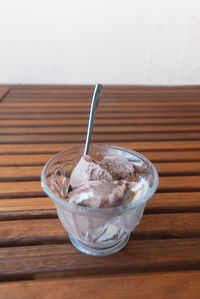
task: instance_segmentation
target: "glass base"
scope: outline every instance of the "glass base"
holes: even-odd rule
[[[127,243],[130,237],[130,233],[126,233],[120,241],[108,247],[102,247],[104,248],[97,247],[99,248],[95,247],[89,246],[80,241],[76,238],[70,234],[69,235],[71,242],[78,250],[88,255],[97,256],[105,256],[113,254],[117,252],[123,248]]]

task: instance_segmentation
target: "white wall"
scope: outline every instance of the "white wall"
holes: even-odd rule
[[[37,83],[74,84],[92,84],[99,82],[107,84],[200,84],[200,0],[88,0],[0,0],[0,83]]]

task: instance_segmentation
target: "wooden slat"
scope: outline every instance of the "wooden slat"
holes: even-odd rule
[[[158,152],[160,151],[149,152],[147,151],[143,152],[141,151],[145,156],[153,162],[176,162],[195,161],[199,161],[199,157],[200,151],[189,151],[191,150],[185,151],[180,151],[168,150],[170,151],[166,151]],[[175,165],[176,167],[176,164]]]
[[[181,191],[179,192],[186,191],[200,191],[200,183],[199,185],[200,180],[200,176],[186,176],[182,177],[176,176],[172,176],[174,177],[161,177],[159,181],[159,184],[158,191],[162,192],[165,191],[167,192],[172,191]]]
[[[144,113],[148,113],[150,117],[152,114],[159,117],[159,114],[164,112],[166,115],[170,115],[178,113],[179,114],[181,110],[185,114],[189,116],[194,113],[200,114],[200,106],[188,107],[174,107],[170,108],[166,107],[162,108],[157,106],[157,108],[151,107],[134,107],[134,105],[130,106],[131,107],[116,106],[113,108],[111,104],[111,107],[102,107],[98,109],[98,114],[100,117],[106,113],[110,113],[113,117],[116,114],[123,116],[127,113],[133,117],[137,114]],[[62,107],[56,108],[52,107],[52,109],[46,107],[42,108],[38,107],[38,109],[30,107],[31,108],[17,108],[13,107],[12,109],[8,109],[0,108],[0,116],[4,115],[8,117],[22,116],[30,114],[37,115],[42,115],[44,114],[52,116],[60,115],[64,116],[64,115],[68,116],[68,114],[78,115],[82,114],[86,116],[89,114],[89,108],[85,107],[85,105],[81,106],[80,105],[76,107]]]
[[[181,112],[179,111],[175,112],[171,111],[167,112],[162,111],[152,112],[151,113],[147,112],[137,112],[137,113],[125,111],[118,112],[114,112],[110,111],[111,112],[107,112],[97,113],[96,119],[101,119],[118,118],[122,119],[123,118],[127,119],[128,118],[133,118],[137,119],[146,118],[156,118],[160,119],[168,117],[169,118],[174,119],[178,117],[184,118],[182,117],[188,118],[199,117],[200,115],[200,111],[189,111]],[[39,113],[41,112],[35,113],[30,113],[32,112],[26,113],[9,113],[11,112],[5,113],[0,114],[0,120],[7,119],[36,119],[34,120],[41,119],[88,119],[88,112],[80,112],[80,113],[77,111],[73,113],[69,111],[67,114],[67,112],[63,113],[62,112],[58,113],[44,113]]]
[[[117,140],[126,141],[133,141],[131,140],[142,141],[144,140],[149,141],[159,141],[183,140],[200,140],[200,132],[173,132],[151,133],[133,133],[135,132],[129,133],[117,133],[107,132],[107,134],[103,133],[94,134],[92,138],[93,142],[103,142],[108,143],[117,142]],[[18,134],[14,134],[0,135],[0,143],[8,143],[12,144],[17,143],[21,143],[25,144],[30,143],[62,143],[67,141],[76,143],[85,142],[85,133],[81,134],[77,133],[78,134],[72,133],[61,133],[59,134]]]
[[[152,102],[135,102],[134,100],[130,101],[123,100],[123,102],[118,101],[114,99],[111,101],[107,102],[107,99],[102,98],[98,108],[98,111],[105,108],[107,111],[112,110],[118,110],[119,107],[123,109],[128,108],[132,110],[136,109],[135,111],[143,109],[145,110],[148,109],[152,110],[163,109],[168,112],[168,108],[172,110],[177,108],[184,111],[184,108],[191,108],[193,109],[200,106],[199,100],[192,100],[189,102],[177,102],[175,101],[171,102],[161,101],[160,103],[151,101]],[[74,108],[74,110],[79,109],[88,111],[90,107],[90,102],[86,102],[82,100],[74,102],[65,102],[61,103],[55,102],[50,103],[42,102],[33,104],[29,102],[29,100],[27,97],[27,104],[19,103],[19,102],[14,104],[5,102],[1,104],[1,111],[9,111],[16,110],[16,112],[31,111],[32,108],[34,112],[38,110],[42,111],[45,109],[50,110],[54,109],[56,112],[62,109],[66,110],[69,109]],[[115,105],[113,108],[113,103]]]
[[[111,256],[99,258],[88,256],[81,254],[70,244],[46,245],[40,245],[20,247],[0,248],[0,280],[11,279],[16,279],[21,277],[32,278],[38,275],[64,272],[69,275],[72,273],[76,274],[93,273],[93,275],[102,273],[112,273],[135,272],[181,270],[186,269],[191,270],[200,268],[200,239],[175,239],[161,240],[145,240],[129,241],[128,245],[122,250],[116,254]]]
[[[17,193],[23,193],[30,192],[32,193],[37,192],[35,193],[42,191],[41,186],[39,181],[29,181],[27,182],[0,182],[0,188],[1,192],[0,194],[4,194]]]
[[[143,215],[140,223],[132,233],[132,239],[137,239],[166,238],[172,238],[195,237],[200,237],[200,213],[175,213],[173,214],[153,214]]]
[[[0,199],[0,218],[6,219],[5,218],[4,216],[5,212],[10,212],[10,216],[11,214],[12,216],[16,214],[16,210],[17,211],[25,212],[20,214],[22,215],[27,214],[27,210],[30,215],[30,211],[34,211],[45,210],[55,209],[55,206],[53,202],[50,198],[46,197],[36,197],[30,198],[32,197],[25,197],[27,198],[22,198],[4,199]],[[52,210],[53,215],[56,214]]]
[[[178,298],[187,299],[191,298],[195,299],[199,299],[200,287],[199,281],[200,279],[200,271],[175,271],[177,272],[157,273],[123,274],[123,278],[119,275],[109,275],[97,278],[95,277],[61,278],[40,280],[17,282],[5,282],[0,284],[1,299],[16,299],[20,293],[20,299],[35,298],[41,298],[45,299],[54,298],[64,299],[68,298],[72,299],[73,298],[80,299],[84,298],[97,299],[107,298],[114,299],[150,298],[152,299],[157,298],[161,299]]]
[[[67,233],[63,227],[58,219],[29,219],[25,220],[0,221],[0,246],[11,246],[33,244],[43,244],[51,242],[57,243],[60,241],[64,242],[68,241]]]
[[[20,103],[25,105],[28,102],[33,105],[39,103],[43,102],[48,103],[50,104],[55,102],[56,100],[60,104],[73,101],[73,102],[90,103],[91,101],[91,95],[86,95],[81,97],[76,95],[55,95],[48,94],[44,95],[37,95],[31,96],[33,95],[23,96],[23,95],[18,98],[16,97],[6,97],[4,101],[5,104],[13,104]],[[191,95],[189,99],[185,96],[171,96],[167,95],[162,96],[162,94],[160,97],[151,95],[150,96],[134,95],[127,95],[126,97],[119,95],[108,95],[100,102],[105,101],[108,103],[116,102],[120,103],[122,101],[130,102],[139,103],[143,102],[147,104],[151,102],[158,103],[162,103],[163,100],[169,103],[173,103],[175,100],[178,104],[179,102],[183,103],[187,103],[190,99],[192,101],[198,101],[199,99],[199,95],[197,94],[195,95]]]
[[[159,173],[159,175],[181,175],[189,175],[200,174],[200,162],[175,162],[171,163],[156,163],[154,164],[156,167]],[[180,157],[179,158],[180,160]]]
[[[39,180],[42,169],[44,165],[44,163],[48,160],[44,160],[42,163],[41,160],[37,161],[38,160],[34,161],[33,158],[37,158],[38,157],[31,156],[32,160],[26,159],[21,159],[20,160],[21,156],[18,156],[19,160],[17,162],[19,166],[0,166],[0,181],[5,180],[33,180],[33,178],[37,180]],[[154,163],[158,171],[160,176],[179,175],[193,175],[200,174],[200,162],[175,162],[171,163]],[[10,161],[8,156],[8,160],[10,164],[10,165],[14,165],[16,162],[14,162]],[[1,162],[6,161],[6,159],[2,161],[2,159],[0,159],[0,165],[4,164]],[[28,166],[24,166],[21,166],[20,163],[23,165],[24,163],[28,163]],[[41,166],[34,166],[38,164],[36,163],[40,164],[41,162]],[[33,164],[33,166],[29,166],[29,165]]]
[[[136,118],[130,117],[132,118],[127,118],[117,119],[113,118],[105,119],[95,119],[95,126],[103,126],[118,125],[116,126],[123,125],[160,125],[175,125],[179,124],[184,125],[200,124],[200,117],[186,118]],[[78,126],[87,125],[89,119],[71,119],[65,118],[67,119],[40,119],[36,120],[32,119],[0,119],[0,125],[3,129],[3,127],[13,127],[11,126],[19,127],[17,126],[25,127],[32,126],[36,127],[43,126],[52,126],[56,127],[65,126]]]
[[[156,102],[160,103],[163,99],[167,102],[188,102],[188,97],[192,101],[198,101],[199,97],[199,92],[193,93],[184,93],[180,94],[176,93],[158,93],[160,94],[152,93],[141,94],[137,93],[122,94],[114,92],[104,91],[102,98],[102,100],[112,101],[116,100],[117,101],[123,101],[146,102]],[[33,94],[28,92],[24,93],[14,94],[16,95],[10,93],[6,98],[6,103],[10,103],[13,102],[13,104],[21,102],[27,102],[31,103],[35,99],[37,103],[41,98],[44,102],[53,100],[51,99],[58,100],[61,102],[72,101],[86,101],[90,102],[93,91],[92,89],[91,92],[86,92],[81,95],[77,93],[65,93],[67,92],[59,93],[48,93],[48,92],[41,94],[40,92]]]
[[[188,172],[193,169],[194,171],[198,171],[199,169],[200,151],[179,151],[181,152],[173,151],[168,151],[144,152],[142,151],[140,152],[153,162],[160,167],[161,172],[167,171],[165,172],[170,172],[170,170],[175,173],[176,169],[181,173],[181,169]],[[28,166],[32,165],[33,166],[39,165],[43,166],[52,156],[53,158],[53,153],[48,154],[26,154],[25,156],[20,154],[14,154],[4,155],[0,154],[0,166],[20,166],[24,165]],[[8,171],[10,170],[2,169],[2,174],[4,173],[3,170]],[[165,162],[165,165],[160,163]],[[189,162],[194,161],[196,162]]]
[[[28,217],[37,217],[41,218],[55,216],[55,207],[52,200],[47,197],[31,197],[33,198],[27,196],[26,198],[9,198],[9,200],[4,198],[0,199],[0,220],[17,219],[24,219]],[[200,192],[174,192],[172,193],[156,193],[148,202],[144,213],[151,213],[186,212],[195,212],[200,211]]]
[[[193,211],[199,211],[200,207],[200,192],[184,192],[182,189],[180,192],[176,192],[170,193],[167,192],[163,193],[158,193],[154,194],[153,198],[148,201],[147,205],[146,212],[151,213],[160,213],[164,211],[167,212],[172,212],[181,211],[186,212]]]
[[[158,192],[166,192],[187,191],[200,191],[200,186],[199,182],[200,180],[200,176],[196,175],[198,176],[181,176],[165,177],[161,177],[159,181]],[[13,194],[17,193],[34,194],[36,195],[42,191],[41,187],[41,183],[38,181],[28,181],[24,182],[22,181],[21,181],[13,183],[14,182],[0,182],[0,198]]]
[[[0,155],[0,165],[8,165],[12,166],[17,165],[39,165],[43,166],[52,156],[52,154],[39,154],[33,155],[35,154],[20,155],[16,155],[12,154],[8,155],[4,154],[6,155]],[[4,173],[2,170],[2,174]],[[6,170],[9,171],[9,169]],[[40,169],[41,171],[41,166]]]
[[[0,181],[5,180],[23,180],[28,180],[32,179],[33,181],[33,177],[39,180],[40,178],[41,171],[43,167],[41,166],[13,166],[7,167],[0,167]]]
[[[6,198],[25,197],[39,197],[44,196],[44,192],[42,191],[41,184],[39,181],[27,181],[23,182],[19,181],[20,182],[0,182],[0,186],[1,190],[0,194],[0,198]]]
[[[167,151],[155,152],[141,152],[149,159],[154,163],[159,162],[158,166],[161,172],[167,171],[166,172],[171,170],[172,173],[176,171],[176,169],[180,172],[190,171],[190,169],[196,171],[200,170],[199,168],[200,154],[200,150],[198,151],[180,151],[182,152],[173,151],[165,152]],[[43,166],[51,157],[52,159],[53,154],[28,154],[24,155],[18,154],[0,155],[0,166],[24,166],[22,165],[31,166],[37,166],[38,165]],[[4,168],[2,171],[2,175],[9,170]],[[160,163],[165,161],[162,165]],[[180,160],[182,162],[176,162]],[[195,162],[189,162],[191,161],[197,161]],[[171,161],[174,163],[169,163]]]
[[[65,230],[58,219],[26,219],[28,220],[2,221],[0,223],[0,246],[9,246],[39,244],[46,244],[50,242],[56,243],[69,241]],[[200,213],[181,213],[175,214],[160,214],[144,215],[140,223],[134,231],[131,238],[136,239],[147,239],[170,238],[189,238],[200,237]]]
[[[120,146],[138,151],[143,152],[145,151],[146,156],[146,152],[155,151],[163,151],[164,155],[170,154],[173,150],[173,155],[177,157],[181,152],[185,150],[184,156],[185,155],[187,156],[187,150],[200,150],[200,141],[197,140],[193,141],[156,141],[152,142],[142,141],[138,142],[134,141],[124,142],[119,141],[117,142],[109,142],[109,144]],[[57,144],[59,143],[49,144],[19,144],[0,144],[0,154],[17,153],[22,153],[20,154],[29,153],[33,154],[38,153],[56,153],[63,150],[80,145],[80,142],[76,144],[70,143],[63,143]],[[187,159],[192,160],[188,158],[193,153],[190,152]],[[81,144],[83,147],[83,142]],[[179,151],[178,153],[174,151]],[[195,153],[198,155],[198,152]]]
[[[40,153],[44,154],[49,153],[56,153],[62,150],[68,149],[72,147],[74,147],[79,145],[81,144],[68,143],[56,144],[19,144],[15,143],[17,144],[0,144],[0,154],[8,154],[8,153],[12,154],[21,153],[19,154],[36,153]],[[199,143],[199,150],[200,148],[200,141]]]
[[[135,126],[133,125],[119,126],[119,127],[115,125],[111,126],[94,126],[94,133],[105,133],[109,132],[118,133],[131,133],[129,132],[138,133],[144,133],[165,132],[163,133],[170,132],[200,132],[200,125],[193,124],[189,125],[185,124],[186,125],[175,125],[177,126],[171,125],[139,125]],[[83,133],[85,134],[87,130],[87,126],[82,125],[78,127],[76,126],[62,126],[58,127],[53,126],[45,127],[41,126],[15,127],[17,126],[10,127],[6,127],[0,128],[0,135],[7,134],[24,134],[28,133],[35,134],[51,134],[56,133],[54,134],[67,133],[65,134],[72,133]]]

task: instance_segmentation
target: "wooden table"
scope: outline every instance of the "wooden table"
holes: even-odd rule
[[[0,93],[0,211],[0,298],[95,298],[200,298],[200,86],[186,87],[106,87],[96,117],[93,142],[115,144],[139,151],[149,158],[157,167],[160,177],[160,182],[158,191],[149,202],[141,223],[133,233],[131,239],[126,247],[115,255],[101,258],[88,256],[79,252],[71,245],[67,236],[57,217],[53,202],[45,196],[40,187],[40,172],[46,161],[55,153],[76,144],[84,142],[89,108],[93,86],[0,86]]]

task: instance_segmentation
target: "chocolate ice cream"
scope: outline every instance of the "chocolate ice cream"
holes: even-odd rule
[[[145,189],[146,191],[145,181],[137,183],[129,181],[134,174],[134,167],[132,162],[123,157],[119,157],[114,155],[105,156],[101,161],[96,161],[88,155],[84,155],[80,160],[72,172],[70,180],[70,191],[68,195],[68,202],[73,205],[79,205],[94,208],[108,208],[126,204],[138,198],[137,193],[141,193]]]

